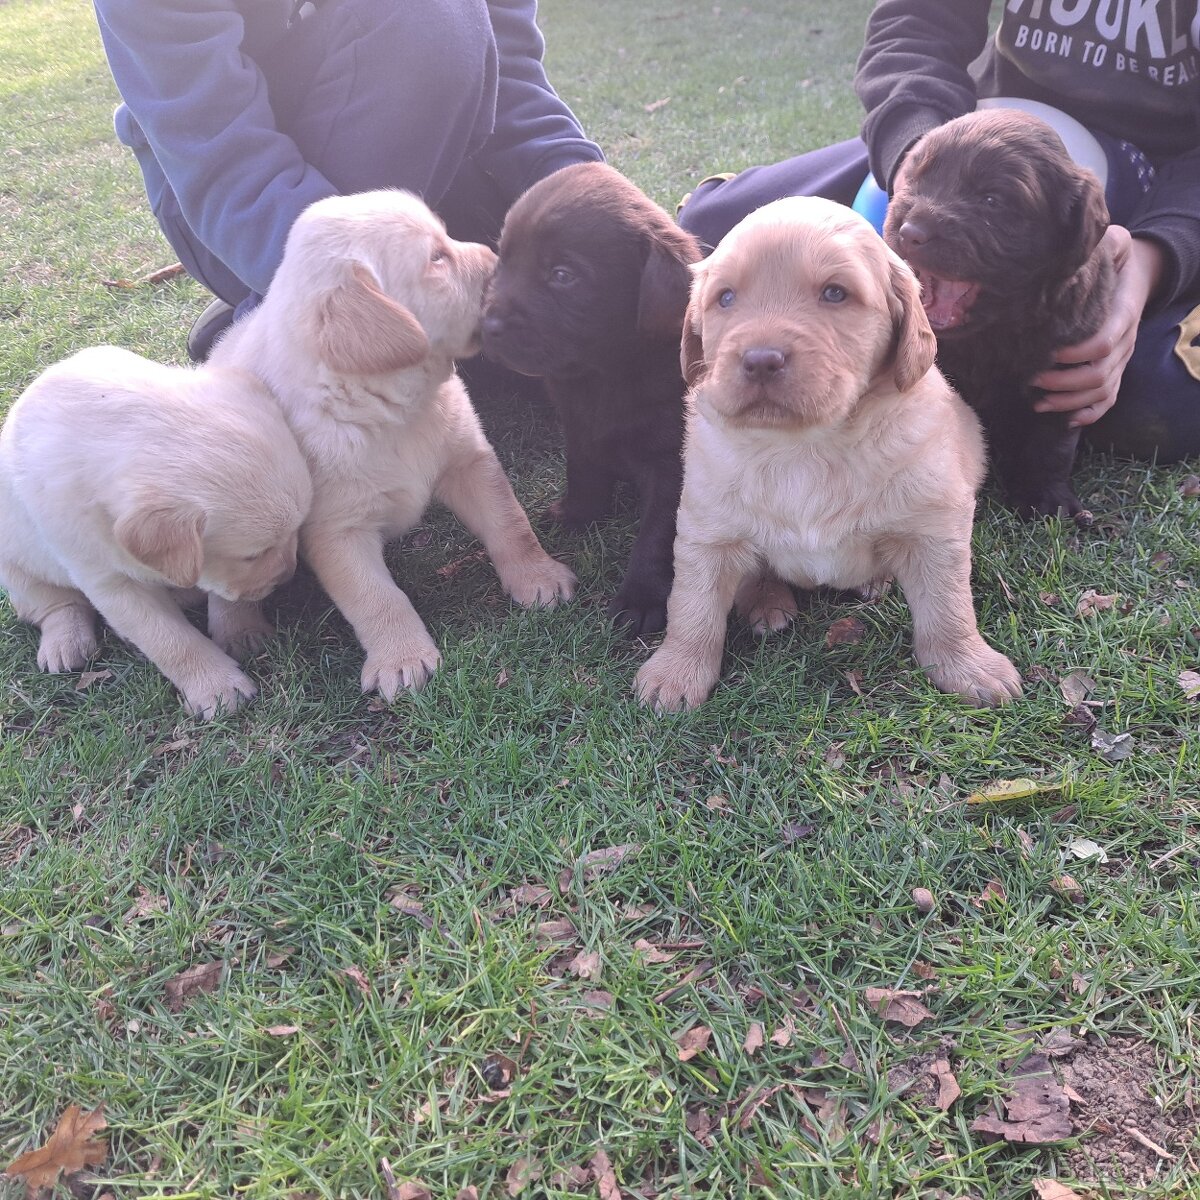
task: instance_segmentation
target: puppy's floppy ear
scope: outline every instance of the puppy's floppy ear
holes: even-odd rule
[[[1094,173],[1082,167],[1073,167],[1060,194],[1060,218],[1063,235],[1063,276],[1073,275],[1090,259],[1106,230],[1110,220],[1103,189]]]
[[[892,252],[888,251],[890,278],[888,302],[893,324],[893,350],[890,362],[897,388],[902,392],[910,390],[923,378],[935,362],[937,342],[921,303],[919,284],[910,268]]]
[[[688,386],[693,387],[697,385],[706,373],[707,366],[702,338],[701,302],[700,298],[702,277],[698,274],[693,282],[691,297],[684,316],[680,354],[681,372]]]
[[[198,508],[162,495],[144,495],[114,522],[113,534],[119,545],[136,560],[156,571],[177,587],[193,587],[200,576],[203,564],[202,538],[206,523],[205,513]]]
[[[691,279],[688,259],[681,257],[679,248],[654,239],[651,244],[642,272],[639,291],[637,326],[639,332],[648,336],[670,338],[679,336],[688,302]]]
[[[418,365],[430,352],[429,340],[422,327],[410,311],[383,293],[371,271],[361,263],[354,263],[349,278],[318,299],[314,312],[314,338],[319,358],[335,372],[354,375],[382,374]]]

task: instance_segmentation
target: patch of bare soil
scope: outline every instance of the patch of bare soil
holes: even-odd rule
[[[1071,1096],[1071,1116],[1075,1134],[1082,1139],[1080,1146],[1068,1154],[1070,1172],[1082,1180],[1118,1181],[1144,1187],[1180,1162],[1192,1162],[1200,1171],[1200,1116],[1196,1109],[1197,1098],[1190,1092],[1172,1099],[1164,1111],[1167,1087],[1152,1045],[1133,1037],[1112,1037],[1104,1041],[1091,1037],[1067,1059],[1058,1062],[1064,1084],[1079,1097]]]

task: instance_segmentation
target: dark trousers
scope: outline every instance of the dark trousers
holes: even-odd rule
[[[1117,402],[1102,419],[1084,430],[1084,437],[1091,445],[1127,457],[1172,462],[1200,454],[1200,381],[1187,370],[1185,358],[1200,372],[1200,346],[1184,348],[1177,354],[1181,323],[1200,303],[1199,290],[1142,320],[1134,352],[1125,370]],[[866,145],[857,137],[770,165],[750,168],[727,180],[714,178],[700,182],[680,212],[679,222],[711,250],[731,227],[756,208],[788,195],[816,195],[851,205],[868,171]],[[1107,198],[1114,223],[1125,219],[1140,191],[1127,159],[1102,137],[1110,162]]]

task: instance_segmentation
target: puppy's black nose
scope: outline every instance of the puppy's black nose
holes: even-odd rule
[[[931,238],[932,232],[926,225],[918,221],[908,219],[903,222],[898,231],[899,242],[902,250],[909,247],[917,247],[925,245]]]
[[[745,351],[742,357],[742,371],[750,379],[757,382],[767,382],[786,367],[786,355],[776,348],[764,347],[756,347]]]

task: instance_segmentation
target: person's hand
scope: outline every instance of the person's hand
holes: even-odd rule
[[[1116,284],[1107,318],[1095,334],[1077,345],[1059,348],[1053,361],[1063,365],[1043,371],[1032,379],[1032,383],[1046,393],[1034,406],[1035,411],[1071,413],[1069,426],[1080,427],[1095,422],[1114,405],[1123,372],[1132,354],[1142,314],[1162,275],[1164,254],[1158,244],[1150,239],[1134,238],[1120,225],[1109,225],[1100,244],[1113,254],[1117,269]]]

